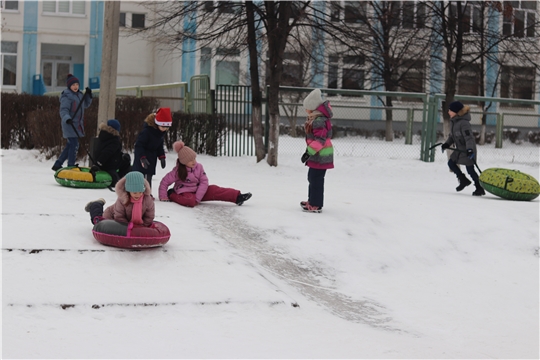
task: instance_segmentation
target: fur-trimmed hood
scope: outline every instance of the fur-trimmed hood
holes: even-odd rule
[[[125,177],[121,179],[120,179],[116,185],[115,190],[119,200],[123,203],[122,204],[126,205],[130,203],[130,195],[125,189],[126,178]],[[151,196],[152,192],[151,188],[147,180],[145,178],[144,181],[144,185],[145,187],[144,196]]]
[[[470,109],[470,106],[466,105],[464,105],[464,106],[457,114],[457,116],[463,116],[468,113],[469,113]]]
[[[105,131],[115,136],[120,136],[120,134],[117,130],[103,122],[101,123],[100,123],[98,128],[100,131]]]

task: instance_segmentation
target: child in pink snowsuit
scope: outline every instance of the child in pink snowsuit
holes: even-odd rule
[[[186,146],[180,141],[173,143],[173,149],[178,155],[178,159],[174,168],[161,180],[159,188],[159,197],[160,201],[172,201],[187,207],[194,207],[202,201],[223,201],[235,203],[240,206],[251,197],[251,193],[241,194],[238,190],[230,188],[223,188],[216,185],[210,185],[202,164],[196,162],[196,153],[190,148]],[[173,188],[168,190],[170,184],[174,184]]]

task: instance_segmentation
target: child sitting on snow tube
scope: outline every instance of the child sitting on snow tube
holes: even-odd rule
[[[155,208],[154,199],[151,194],[151,189],[149,184],[144,178],[143,174],[136,171],[132,171],[123,178],[118,181],[115,187],[115,190],[118,197],[115,203],[103,211],[105,200],[101,199],[89,202],[85,207],[85,211],[89,212],[92,224],[96,224],[102,220],[107,219],[114,220],[121,223],[131,223],[148,227],[152,225],[155,214]]]

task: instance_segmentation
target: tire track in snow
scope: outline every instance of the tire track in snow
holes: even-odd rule
[[[288,257],[286,253],[282,253],[272,247],[265,238],[264,233],[235,216],[237,208],[217,207],[210,206],[196,207],[200,219],[214,235],[223,239],[246,255],[245,259],[249,262],[255,261],[266,270],[284,279],[287,283],[295,288],[307,298],[326,308],[333,314],[349,321],[355,322],[390,331],[407,332],[392,325],[392,318],[388,315],[384,306],[371,299],[357,300],[328,287],[321,286],[318,277],[322,276],[333,281],[325,269],[314,266],[302,260]]]

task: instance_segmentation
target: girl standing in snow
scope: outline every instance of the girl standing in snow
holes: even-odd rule
[[[468,172],[475,184],[476,190],[471,194],[474,196],[480,196],[485,195],[485,191],[480,184],[479,177],[474,168],[476,161],[476,141],[470,125],[471,117],[469,112],[470,106],[464,106],[460,101],[454,101],[449,106],[448,112],[451,122],[451,130],[448,139],[441,146],[443,152],[453,144],[455,144],[457,150],[452,153],[448,162],[449,169],[456,174],[460,185],[455,190],[459,192],[472,183],[463,173],[457,164],[465,165]]]
[[[321,213],[324,201],[324,185],[326,170],[334,168],[333,159],[333,146],[331,141],[332,133],[332,125],[330,120],[333,115],[329,101],[323,101],[320,89],[315,89],[304,99],[303,104],[308,116],[304,125],[307,147],[305,152],[302,156],[301,160],[305,165],[309,167],[308,174],[308,200],[300,203],[303,210],[307,212]]]
[[[251,193],[240,194],[240,191],[230,188],[224,188],[214,185],[210,185],[206,174],[202,165],[196,161],[196,153],[190,148],[186,146],[181,141],[177,141],[173,145],[174,150],[178,155],[176,166],[161,180],[159,188],[159,197],[161,201],[172,201],[187,207],[194,207],[202,201],[223,201],[235,203],[241,205],[251,197]],[[168,191],[168,187],[172,184],[174,184],[173,188]]]
[[[59,157],[55,162],[52,168],[53,172],[61,169],[67,158],[69,166],[75,166],[76,158],[79,145],[78,138],[85,136],[84,127],[84,109],[88,108],[92,102],[92,92],[90,88],[86,87],[86,95],[79,90],[79,79],[68,73],[67,82],[67,88],[62,93],[60,97],[60,113],[63,137],[67,139],[66,145]]]
[[[165,168],[166,164],[164,146],[164,137],[165,133],[172,125],[172,117],[170,108],[159,108],[156,113],[151,114],[146,117],[143,129],[138,135],[135,146],[133,170],[138,171],[144,174],[146,179],[151,186],[153,174],[154,176],[158,158],[160,160],[162,168]]]
[[[149,184],[144,178],[143,174],[136,171],[131,171],[124,178],[120,179],[116,185],[115,190],[118,197],[115,203],[107,208],[104,213],[103,208],[105,201],[103,198],[88,203],[85,207],[85,211],[89,212],[91,221],[94,225],[104,219],[114,220],[121,223],[132,223],[136,225],[151,226],[153,222],[155,214],[155,206],[154,201]]]

